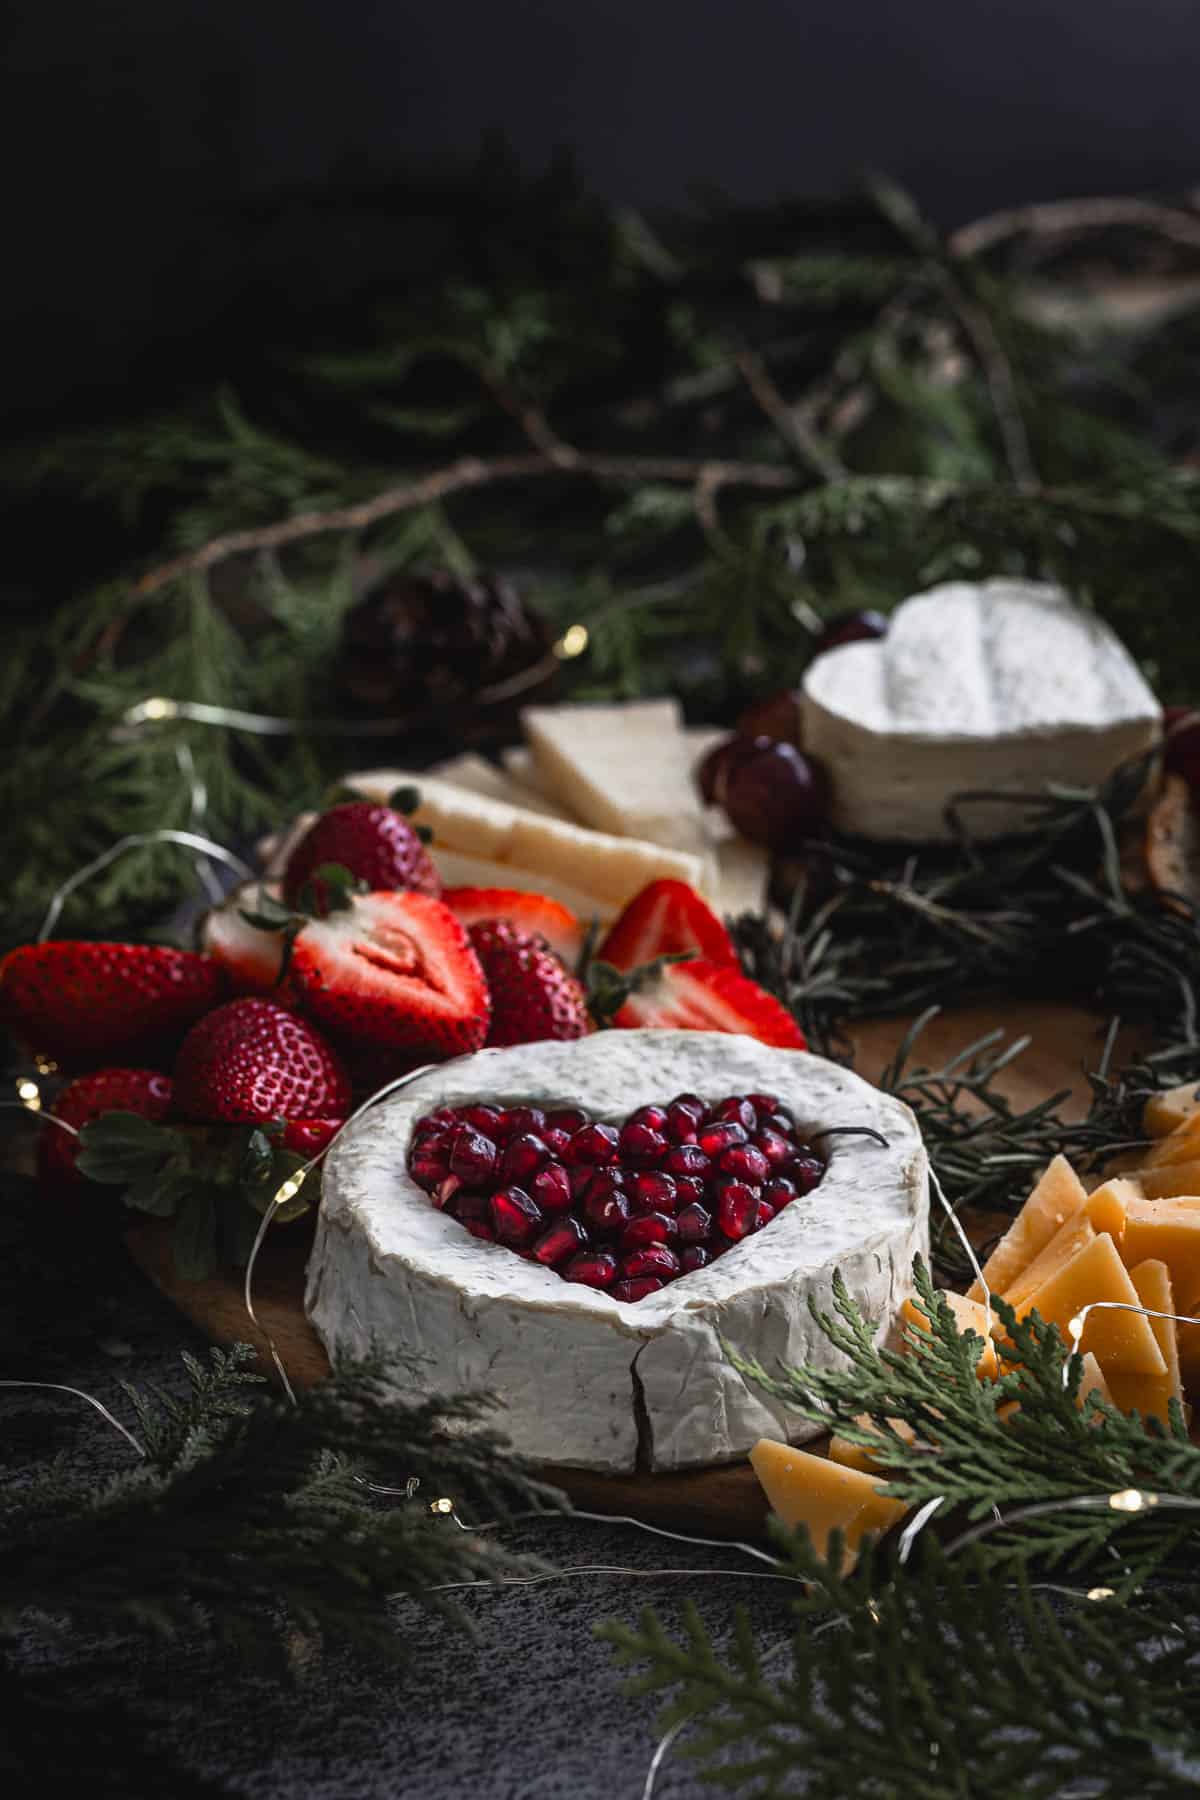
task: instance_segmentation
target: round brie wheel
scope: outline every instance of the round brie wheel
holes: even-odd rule
[[[492,1391],[502,1404],[497,1421],[517,1450],[541,1463],[610,1472],[681,1469],[738,1458],[762,1435],[802,1441],[820,1430],[744,1382],[722,1350],[722,1341],[771,1370],[801,1363],[831,1366],[842,1360],[811,1318],[809,1300],[828,1310],[835,1270],[882,1339],[910,1290],[913,1257],[928,1250],[928,1165],[915,1120],[908,1107],[824,1058],[767,1047],[745,1036],[694,1031],[612,1030],[571,1042],[544,1042],[484,1051],[435,1068],[369,1112],[336,1144],[325,1165],[322,1205],[307,1277],[306,1310],[333,1362],[378,1351],[405,1359],[401,1380],[407,1396]],[[410,1180],[405,1159],[414,1123],[436,1106],[486,1103],[582,1107],[595,1119],[618,1125],[642,1103],[666,1102],[684,1090],[714,1102],[733,1093],[775,1093],[810,1135],[824,1127],[869,1126],[887,1138],[886,1148],[866,1136],[833,1136],[820,1145],[830,1160],[821,1183],[719,1259],[635,1303],[624,1303],[471,1235]]]

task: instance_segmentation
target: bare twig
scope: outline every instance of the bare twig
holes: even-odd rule
[[[1009,469],[1015,484],[1022,492],[1031,493],[1036,489],[1038,477],[1018,396],[1013,369],[987,310],[964,292],[959,284],[948,277],[946,283],[947,297],[976,354],[986,382]]]
[[[720,486],[739,486],[782,492],[797,487],[796,471],[780,465],[677,457],[615,456],[577,452],[573,461],[563,462],[541,452],[490,459],[464,458],[411,482],[385,490],[367,500],[343,507],[302,512],[267,526],[232,531],[151,569],[133,585],[134,597],[145,598],[187,574],[203,572],[235,556],[277,549],[296,542],[335,532],[364,530],[386,517],[434,503],[453,494],[501,482],[552,476],[580,476],[600,482],[656,481],[700,486],[710,493]]]
[[[1125,225],[1146,230],[1178,244],[1200,252],[1200,217],[1190,212],[1134,197],[1117,196],[1050,202],[1000,211],[960,227],[948,238],[948,247],[953,257],[965,259],[974,258],[1004,240],[1021,235],[1046,236]]]
[[[822,480],[835,480],[846,473],[845,466],[834,450],[824,442],[803,416],[790,406],[775,384],[762,358],[747,348],[735,353],[734,362],[752,396],[790,450]]]

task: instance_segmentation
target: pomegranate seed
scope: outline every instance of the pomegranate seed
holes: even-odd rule
[[[664,1244],[652,1244],[631,1252],[624,1256],[621,1265],[622,1278],[635,1279],[642,1276],[655,1276],[665,1280],[673,1279],[680,1271],[680,1262],[675,1252]]]
[[[796,1198],[798,1190],[794,1182],[786,1177],[776,1177],[766,1183],[762,1191],[762,1200],[773,1207],[776,1212]]]
[[[733,1122],[741,1125],[747,1134],[756,1128],[757,1120],[754,1108],[747,1098],[733,1095],[719,1103],[712,1115],[712,1122]]]
[[[544,1110],[536,1107],[521,1106],[509,1109],[508,1115],[511,1122],[512,1133],[531,1133],[540,1135],[546,1125],[546,1116]]]
[[[688,1244],[694,1244],[706,1241],[711,1234],[713,1222],[712,1213],[706,1208],[696,1203],[687,1206],[678,1214],[676,1222],[681,1241]]]
[[[731,1239],[740,1240],[753,1230],[756,1213],[760,1198],[758,1190],[743,1183],[730,1182],[720,1197],[719,1210],[719,1221],[722,1232]]]
[[[583,1224],[572,1216],[555,1222],[533,1245],[533,1259],[545,1266],[552,1266],[581,1251],[587,1244],[587,1234]]]
[[[786,1175],[795,1185],[799,1193],[806,1194],[818,1185],[824,1176],[824,1165],[813,1156],[796,1156],[786,1167]]]
[[[419,1123],[417,1129],[427,1124],[436,1127],[444,1128],[451,1127],[459,1123],[465,1115],[461,1113],[456,1109],[448,1106],[438,1108]]]
[[[757,1115],[769,1115],[778,1111],[780,1107],[780,1102],[777,1096],[759,1093],[751,1093],[746,1096],[746,1099]]]
[[[494,1141],[504,1116],[500,1109],[484,1104],[478,1104],[465,1109],[458,1118]]]
[[[645,1171],[632,1174],[628,1186],[631,1204],[635,1211],[644,1213],[661,1212],[673,1213],[678,1203],[678,1185],[676,1179],[660,1171]]]
[[[760,1230],[769,1223],[776,1216],[774,1207],[764,1198],[759,1200],[755,1216],[754,1229]]]
[[[447,1175],[438,1185],[434,1193],[434,1204],[440,1209],[445,1209],[464,1186],[463,1180],[455,1175]]]
[[[612,1285],[617,1273],[617,1265],[615,1257],[607,1251],[585,1251],[574,1256],[561,1272],[566,1281],[581,1283],[597,1289],[605,1289]]]
[[[488,1194],[463,1190],[454,1196],[446,1209],[463,1224],[473,1219],[485,1219],[489,1217],[490,1201]]]
[[[416,1185],[431,1194],[449,1174],[448,1158],[442,1153],[427,1152],[423,1147],[409,1153],[409,1173]]]
[[[690,1109],[674,1104],[667,1111],[665,1127],[665,1135],[673,1142],[679,1144],[695,1142],[699,1122],[696,1116]]]
[[[565,1156],[569,1163],[577,1165],[603,1166],[613,1163],[617,1158],[618,1134],[615,1128],[606,1124],[594,1123],[581,1128],[573,1135]]]
[[[528,1193],[519,1187],[510,1186],[497,1190],[491,1197],[492,1219],[497,1238],[504,1243],[517,1248],[528,1244],[542,1221],[540,1209]]]
[[[455,1134],[451,1145],[449,1163],[451,1172],[473,1183],[485,1183],[495,1174],[498,1160],[497,1146],[493,1140],[469,1125],[462,1125]]]
[[[472,1219],[465,1222],[465,1229],[474,1237],[489,1242],[496,1242],[496,1231],[488,1221],[481,1219]]]
[[[598,1177],[591,1187],[583,1204],[583,1212],[590,1224],[601,1232],[616,1231],[630,1218],[630,1201],[620,1186],[616,1185],[609,1179]]]
[[[564,1132],[571,1135],[588,1123],[588,1115],[580,1108],[563,1108],[552,1110],[546,1114],[546,1128]]]
[[[670,1243],[679,1236],[678,1222],[672,1217],[661,1213],[650,1213],[630,1220],[621,1231],[619,1242],[622,1249],[627,1251],[642,1248],[655,1243]]]
[[[720,1121],[703,1126],[698,1135],[698,1146],[705,1156],[715,1159],[726,1149],[749,1141],[746,1127],[735,1121]]]
[[[543,1140],[533,1133],[525,1132],[512,1136],[505,1147],[500,1163],[500,1175],[503,1180],[520,1184],[526,1182],[549,1158],[550,1152]]]
[[[668,1105],[668,1112],[678,1108],[690,1112],[697,1124],[705,1117],[707,1109],[705,1103],[699,1096],[692,1093],[685,1092],[676,1096]]]
[[[659,1132],[664,1130],[667,1117],[666,1109],[656,1104],[647,1104],[636,1109],[626,1121],[626,1125],[641,1124]]]
[[[628,1303],[633,1303],[657,1291],[661,1291],[665,1284],[662,1280],[651,1277],[645,1277],[635,1280],[623,1280],[616,1282],[610,1290],[613,1298]]]
[[[778,1108],[765,1116],[760,1116],[759,1123],[763,1128],[768,1127],[790,1137],[795,1132],[795,1121],[792,1115],[784,1108]]]
[[[670,1149],[665,1157],[663,1168],[674,1176],[706,1176],[710,1168],[710,1158],[698,1144],[680,1144]]]
[[[687,1245],[680,1255],[681,1272],[685,1274],[697,1271],[709,1265],[712,1259],[711,1252],[705,1246],[697,1244]]]
[[[756,1184],[761,1183],[769,1173],[770,1165],[762,1152],[750,1144],[733,1145],[721,1154],[718,1164],[721,1171],[734,1176],[740,1180]]]
[[[705,1182],[699,1176],[676,1176],[670,1178],[674,1180],[680,1205],[686,1205],[695,1202],[701,1202],[706,1198],[707,1190]]]
[[[571,1186],[567,1170],[559,1163],[551,1162],[536,1171],[530,1185],[532,1195],[543,1210],[550,1213],[561,1213],[567,1211],[571,1204],[572,1198]]]
[[[507,1109],[501,1109],[495,1125],[493,1134],[498,1144],[504,1145],[514,1133],[516,1129],[512,1121],[512,1113]]]
[[[780,1133],[770,1128],[763,1128],[756,1132],[752,1141],[754,1146],[762,1155],[772,1169],[781,1166],[794,1154],[794,1145]]]
[[[653,1164],[661,1160],[668,1148],[668,1140],[662,1132],[642,1123],[634,1122],[625,1124],[620,1133],[619,1144],[621,1155],[638,1164]]]
[[[567,1149],[572,1134],[567,1130],[548,1126],[543,1135],[542,1140],[552,1155],[560,1159]]]

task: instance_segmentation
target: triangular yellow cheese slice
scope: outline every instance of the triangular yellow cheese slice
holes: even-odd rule
[[[1116,1180],[1105,1183],[1086,1196],[1080,1209],[1068,1219],[1031,1264],[1016,1279],[1002,1297],[1021,1315],[1029,1296],[1099,1234],[1105,1231],[1117,1241],[1123,1236],[1128,1206],[1140,1197],[1140,1190],[1129,1181]]]
[[[1143,1126],[1148,1136],[1159,1137],[1175,1130],[1189,1118],[1200,1112],[1200,1085],[1194,1081],[1185,1083],[1152,1096],[1146,1103],[1143,1114]]]
[[[946,1291],[942,1296],[954,1315],[959,1332],[973,1331],[983,1339],[984,1347],[975,1370],[979,1377],[995,1378],[998,1373],[997,1353],[989,1335],[989,1316],[985,1305],[964,1295]],[[911,1296],[902,1304],[901,1315],[903,1322],[917,1330],[925,1332],[930,1331],[930,1320]]]
[[[1124,1411],[1138,1411],[1143,1418],[1156,1417],[1167,1425],[1169,1418],[1168,1406],[1171,1398],[1183,1399],[1175,1324],[1168,1319],[1149,1316],[1148,1321],[1164,1358],[1166,1370],[1162,1376],[1112,1373],[1109,1381],[1113,1402]],[[1168,1267],[1162,1260],[1149,1259],[1130,1270],[1130,1279],[1143,1305],[1155,1312],[1172,1314],[1176,1311]]]
[[[1141,1302],[1109,1234],[1100,1235],[1031,1295],[1024,1311],[1036,1311],[1045,1322],[1056,1325],[1069,1343],[1071,1322],[1087,1307],[1102,1302],[1114,1303],[1088,1314],[1078,1348],[1094,1353],[1109,1382],[1115,1373],[1165,1375],[1167,1366],[1149,1322],[1140,1310]]]
[[[984,1265],[982,1282],[978,1280],[967,1290],[967,1298],[982,1302],[989,1293],[1006,1293],[1012,1282],[1049,1242],[1064,1222],[1082,1206],[1086,1196],[1083,1186],[1066,1158],[1059,1155],[1050,1163],[1017,1216]]]
[[[841,1528],[846,1548],[843,1571],[853,1564],[857,1546],[865,1533],[886,1531],[907,1513],[903,1502],[880,1495],[879,1490],[885,1484],[881,1478],[773,1440],[761,1438],[751,1451],[749,1459],[773,1512],[789,1527],[807,1524],[816,1552],[825,1557],[831,1530]]]

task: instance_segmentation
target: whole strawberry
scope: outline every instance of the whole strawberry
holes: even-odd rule
[[[0,1016],[18,1038],[35,1051],[68,1067],[135,1054],[150,1060],[169,1055],[186,1029],[218,1002],[224,987],[220,966],[205,956],[164,946],[61,940],[15,948],[0,963]]]
[[[260,998],[241,998],[219,1007],[196,1024],[183,1043],[174,1069],[176,1106],[185,1117],[202,1122],[251,1123],[276,1119],[344,1118],[350,1108],[350,1082],[338,1058],[313,1027],[274,1002]]]
[[[52,1116],[79,1131],[86,1124],[112,1111],[130,1112],[153,1122],[161,1122],[172,1110],[173,1084],[170,1076],[150,1069],[114,1067],[79,1076],[60,1093],[51,1110]],[[45,1184],[73,1186],[84,1179],[75,1171],[79,1148],[78,1138],[50,1123],[42,1127],[38,1149],[38,1174]]]
[[[341,804],[320,816],[291,853],[284,874],[284,897],[291,906],[299,903],[304,887],[312,881],[316,910],[322,911],[322,884],[312,879],[321,865],[338,864],[372,890],[409,889],[439,897],[443,889],[438,873],[417,831],[404,814],[390,806],[364,801]]]
[[[486,1042],[490,1046],[502,1046],[548,1039],[571,1040],[589,1034],[594,1029],[583,987],[543,939],[502,920],[492,919],[471,925],[468,935],[484,972],[492,997],[492,1023]]]

